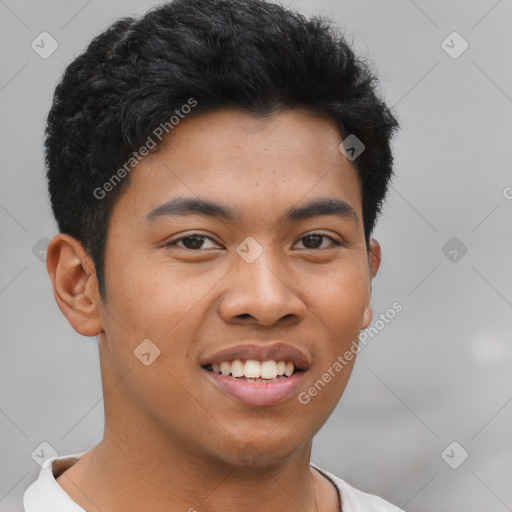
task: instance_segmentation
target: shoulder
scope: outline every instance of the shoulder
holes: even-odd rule
[[[336,487],[339,493],[342,506],[342,512],[406,512],[400,508],[392,504],[377,496],[358,490],[340,478],[322,469],[312,462],[312,466],[330,480]]]
[[[86,451],[65,456],[53,457],[47,460],[43,463],[38,478],[25,491],[23,496],[24,512],[84,512],[64,491],[56,481],[56,477],[74,464]]]

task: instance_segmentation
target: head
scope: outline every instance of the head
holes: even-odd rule
[[[297,401],[297,394],[315,384],[371,321],[371,281],[380,264],[380,248],[372,236],[392,172],[391,136],[398,124],[376,91],[376,78],[369,65],[356,58],[342,36],[325,19],[307,19],[278,5],[257,0],[176,0],[151,11],[139,19],[123,18],[93,40],[85,52],[70,63],[56,91],[47,126],[46,151],[50,197],[60,232],[49,245],[47,260],[57,303],[74,328],[86,337],[99,335],[102,368],[114,384],[130,371],[117,390],[145,426],[157,422],[184,445],[230,462],[239,460],[241,446],[256,447],[261,461],[282,460],[309,441],[329,416],[346,387],[353,360],[308,405]],[[209,374],[221,351],[247,343],[263,349],[285,344],[302,354],[304,370],[299,388],[286,400],[270,405],[246,404],[215,387]],[[365,149],[355,158],[340,149],[349,137],[362,143]],[[152,353],[148,367],[136,355],[142,351]]]

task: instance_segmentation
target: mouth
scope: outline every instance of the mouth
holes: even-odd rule
[[[213,372],[217,374],[230,377],[248,382],[277,382],[292,377],[296,372],[303,371],[297,368],[293,362],[280,360],[280,361],[271,360],[259,361],[252,359],[243,360],[239,359],[231,361],[224,361],[203,366],[203,369]]]
[[[239,346],[219,352],[208,361],[201,366],[207,377],[219,390],[237,402],[250,406],[266,406],[275,405],[284,401],[292,396],[300,384],[305,373],[309,368],[309,361],[302,353],[286,345],[279,344],[262,347],[254,345]]]

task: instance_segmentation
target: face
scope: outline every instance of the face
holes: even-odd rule
[[[174,128],[159,151],[143,159],[131,173],[129,183],[113,210],[109,227],[105,259],[105,303],[100,312],[102,369],[107,371],[141,432],[157,423],[176,444],[228,463],[266,463],[286,460],[308,443],[331,414],[347,384],[354,360],[346,362],[341,371],[335,364],[371,320],[370,281],[378,266],[378,246],[367,248],[364,236],[360,186],[355,168],[338,149],[342,137],[333,122],[296,110],[261,119],[235,110],[223,110],[184,120]]]

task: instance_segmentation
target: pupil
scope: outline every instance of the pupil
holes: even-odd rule
[[[321,244],[323,236],[324,235],[310,235],[306,237],[305,237],[303,242],[306,247],[310,248],[317,248],[322,245]],[[313,242],[311,247],[311,243],[309,247],[308,247],[308,240]]]
[[[183,245],[189,249],[199,249],[201,246],[203,242],[204,237],[197,235],[193,235],[183,239]]]

